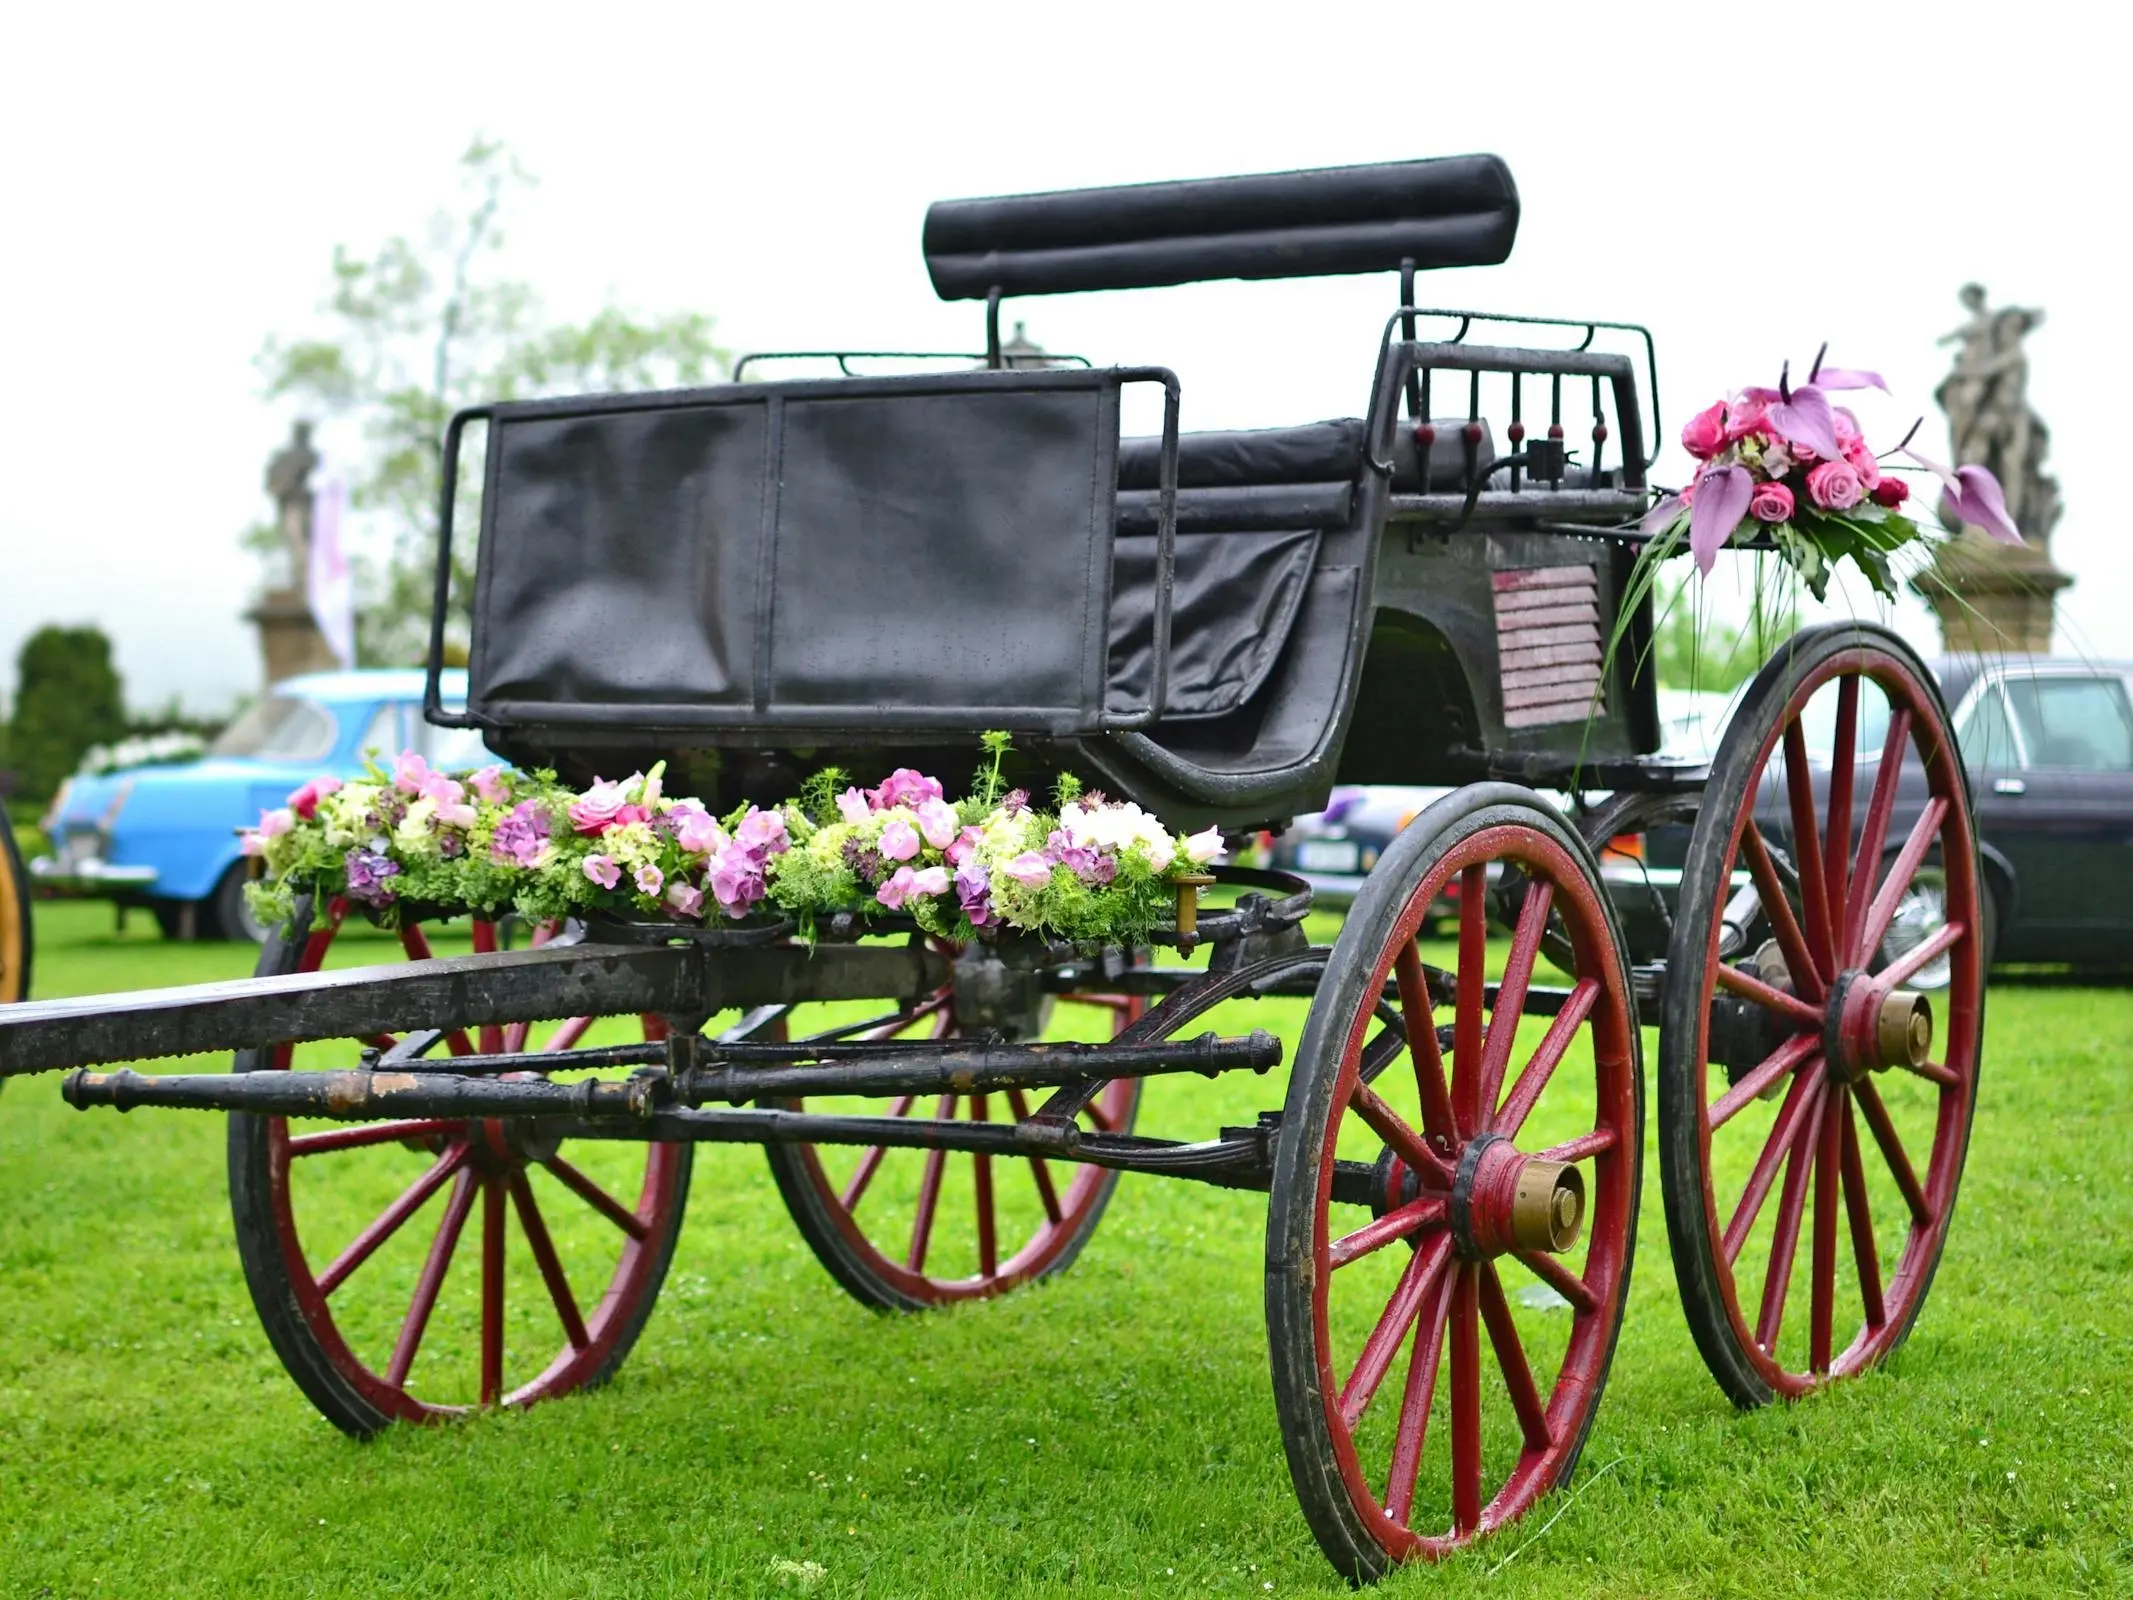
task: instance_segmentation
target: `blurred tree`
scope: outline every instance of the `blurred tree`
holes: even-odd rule
[[[96,626],[66,627],[47,625],[27,638],[18,657],[15,701],[7,739],[9,765],[16,776],[16,793],[26,805],[40,805],[49,799],[91,746],[123,738],[127,728],[121,685],[108,637]]]
[[[341,246],[334,253],[329,336],[289,341],[270,337],[258,359],[272,395],[360,418],[371,454],[349,472],[354,507],[383,514],[393,528],[394,548],[385,568],[360,567],[358,657],[368,663],[420,661],[425,651],[435,567],[443,430],[454,410],[486,401],[693,384],[723,374],[728,356],[712,340],[712,319],[689,311],[641,322],[612,307],[581,324],[548,323],[529,283],[485,276],[480,268],[503,244],[501,220],[510,193],[533,182],[500,142],[478,138],[459,160],[459,209],[434,216],[421,239],[393,236],[366,258]],[[455,511],[453,645],[463,652],[472,580],[481,439],[473,428],[462,463],[461,502]],[[247,536],[247,547],[271,548],[263,538]]]

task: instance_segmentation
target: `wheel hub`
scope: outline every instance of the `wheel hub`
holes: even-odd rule
[[[1572,1248],[1579,1236],[1585,1205],[1584,1179],[1575,1165],[1527,1156],[1501,1135],[1483,1134],[1468,1143],[1457,1166],[1447,1213],[1455,1249],[1464,1258],[1477,1260],[1514,1252],[1559,1254]]]
[[[1885,988],[1869,974],[1855,969],[1840,974],[1832,989],[1824,1035],[1824,1055],[1830,1077],[1841,1082],[1856,1082],[1872,1073],[1894,1067],[1919,1068],[1929,1059],[1935,1029],[1929,997],[1915,990]]]

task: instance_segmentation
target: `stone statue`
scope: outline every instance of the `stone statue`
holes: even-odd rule
[[[2043,468],[2049,445],[2049,431],[2030,407],[2026,395],[2028,364],[2022,341],[2044,320],[2042,310],[2014,306],[1990,309],[1983,285],[1966,284],[1959,295],[1971,319],[1939,342],[1959,345],[1953,370],[1935,394],[1948,418],[1955,462],[1987,466],[2003,486],[2009,513],[2028,543],[2044,550],[2062,509],[2057,483]]]
[[[321,458],[311,444],[312,423],[300,420],[293,423],[291,440],[269,460],[264,485],[277,507],[277,526],[289,551],[290,586],[301,587],[308,573],[313,499],[309,481]]]

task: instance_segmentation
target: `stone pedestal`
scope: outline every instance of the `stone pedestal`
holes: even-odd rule
[[[1910,584],[1937,616],[1949,654],[2010,653],[2049,654],[2056,595],[2075,580],[2052,564],[2047,548],[2032,544],[2019,547],[1998,543],[1976,529],[1968,529],[1937,546],[1933,561]]]
[[[339,670],[340,663],[320,632],[301,593],[290,587],[267,590],[245,615],[259,630],[265,683],[269,686],[302,673]]]

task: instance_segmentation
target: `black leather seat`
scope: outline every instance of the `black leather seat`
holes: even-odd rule
[[[1184,489],[1354,483],[1361,469],[1365,423],[1352,417],[1293,427],[1180,434],[1177,486]],[[1119,447],[1119,488],[1149,491],[1159,489],[1160,438],[1122,438]]]

